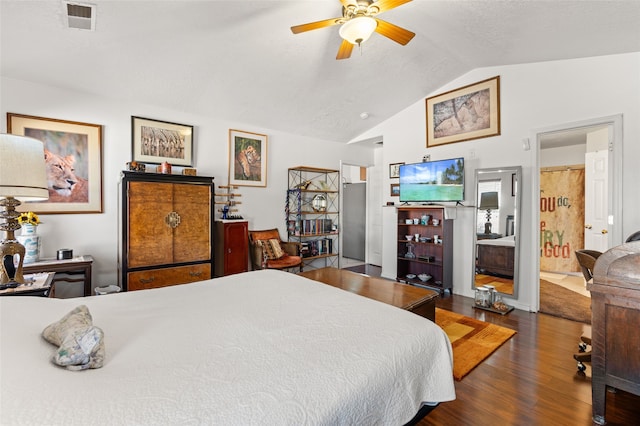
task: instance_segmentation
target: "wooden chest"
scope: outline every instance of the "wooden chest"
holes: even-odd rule
[[[640,242],[632,242],[610,249],[599,257],[594,268],[593,281],[588,286],[592,296],[592,387],[593,422],[597,424],[605,424],[606,386],[640,395]]]
[[[121,252],[119,258],[120,279],[123,290],[136,290],[198,281],[211,278],[213,270],[213,258],[212,254],[213,240],[213,177],[169,175],[133,172],[123,172],[121,187],[122,200],[121,205]]]

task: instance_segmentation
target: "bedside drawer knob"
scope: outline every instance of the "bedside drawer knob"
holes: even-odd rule
[[[175,228],[179,225],[181,220],[180,216],[177,212],[173,211],[172,211],[165,217],[165,221],[171,228]]]

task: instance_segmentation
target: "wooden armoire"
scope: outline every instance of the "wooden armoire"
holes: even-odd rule
[[[119,270],[120,283],[123,290],[128,291],[161,287],[211,279],[213,272],[213,220],[214,212],[213,205],[214,183],[212,177],[163,174],[123,171],[120,184],[121,202]]]

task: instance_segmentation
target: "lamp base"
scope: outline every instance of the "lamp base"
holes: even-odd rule
[[[3,290],[11,288],[15,288],[22,284],[15,281],[9,281],[8,283],[0,285],[0,290]]]
[[[14,209],[21,204],[20,200],[10,197],[0,199],[0,207],[5,207],[5,210],[0,211],[0,217],[6,221],[0,224],[0,230],[6,231],[6,237],[0,241],[0,285],[13,285],[13,283],[24,284],[23,269],[23,265],[25,254],[25,247],[16,240],[14,232],[21,227],[17,219],[19,213]],[[17,255],[17,266],[14,262]]]
[[[487,234],[491,234],[492,232],[491,230],[492,226],[491,222],[486,222],[485,225],[484,233]]]

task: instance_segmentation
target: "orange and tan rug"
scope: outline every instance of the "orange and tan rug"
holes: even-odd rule
[[[445,332],[451,341],[453,352],[454,363],[453,374],[455,379],[459,381],[514,335],[516,331],[504,327],[474,319],[466,316],[442,309],[436,308],[436,322]]]

